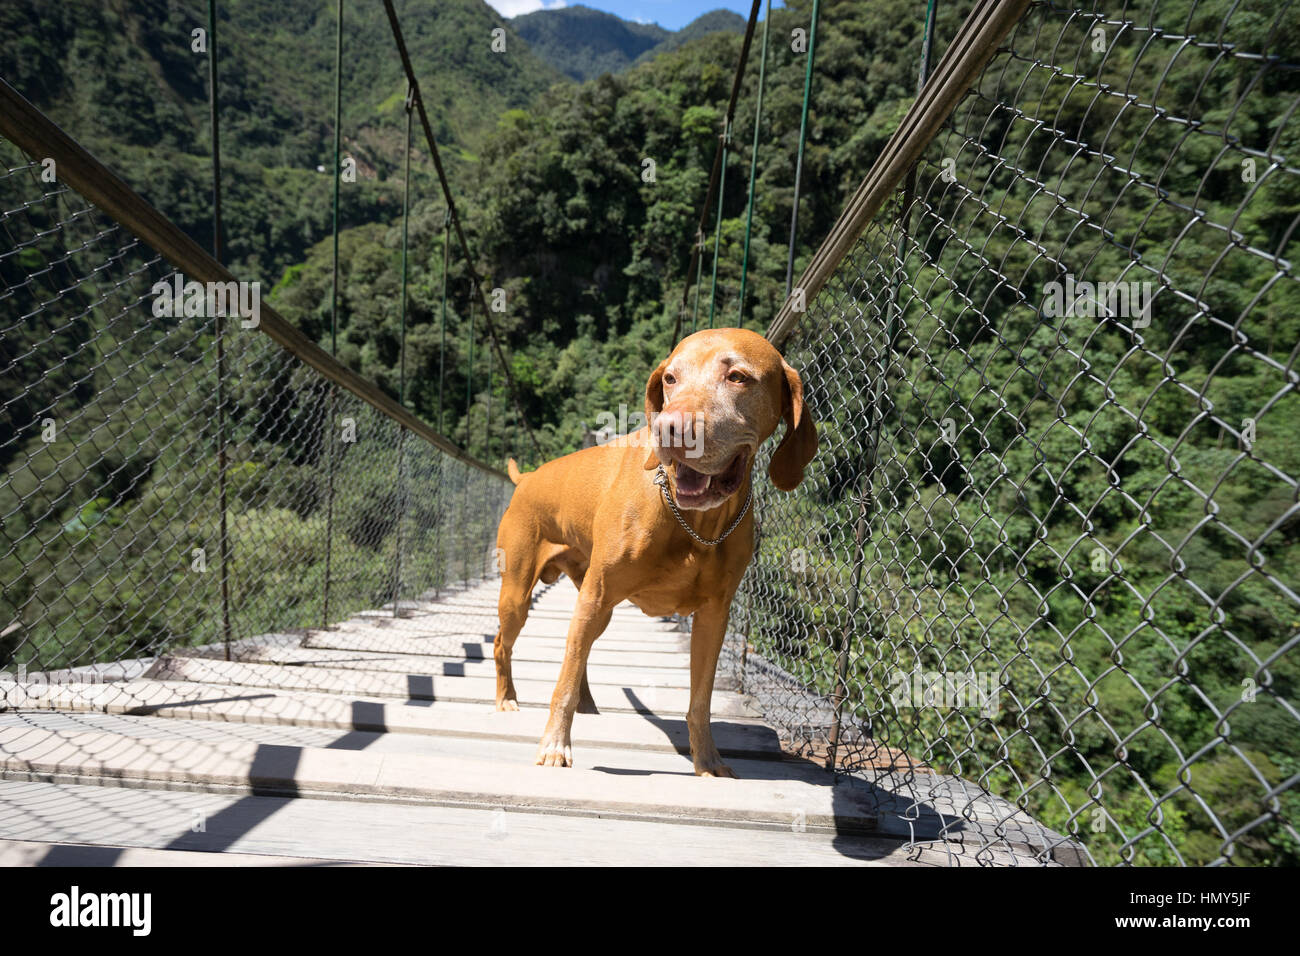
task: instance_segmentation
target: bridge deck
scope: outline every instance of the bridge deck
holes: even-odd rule
[[[722,682],[714,696],[715,736],[740,780],[701,779],[693,776],[683,716],[689,679],[687,634],[621,606],[592,654],[590,680],[601,715],[578,715],[574,725],[575,769],[539,768],[532,764],[576,591],[567,582],[541,591],[517,647],[518,713],[495,713],[491,642],[495,629],[495,585],[487,583],[391,613],[364,613],[332,629],[241,641],[231,662],[220,648],[189,648],[143,666],[120,668],[104,683],[84,683],[85,672],[64,674],[58,683],[8,691],[12,705],[0,720],[0,862],[217,864],[357,862],[420,864],[860,864],[893,865],[1024,862],[1012,849],[963,856],[960,843],[933,850],[903,842],[916,826],[883,807],[879,792],[860,780],[832,776],[815,763],[787,755],[750,700]]]

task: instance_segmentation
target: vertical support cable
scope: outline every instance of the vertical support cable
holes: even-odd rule
[[[450,209],[448,206],[444,218],[444,250],[442,274],[440,334],[440,353],[438,391],[438,433],[445,436],[444,411],[446,343],[447,319],[447,289],[449,261],[450,231],[451,221]]]
[[[331,355],[337,357],[338,272],[339,260],[339,221],[341,170],[341,76],[343,21],[343,0],[337,0],[336,49],[336,104],[334,120],[334,185],[333,208],[333,268],[331,310]],[[329,605],[332,570],[332,543],[335,465],[335,423],[337,388],[331,385],[325,436],[328,460],[325,574],[322,607],[322,628],[329,625]]]
[[[469,545],[467,538],[470,532],[468,521],[463,521],[459,524],[461,528],[460,541],[460,547],[462,559],[462,585],[467,587],[469,583]],[[462,502],[460,513],[463,516],[468,514],[469,504],[469,490],[470,476],[467,470],[461,469],[463,482],[462,487]]]
[[[338,267],[339,263],[339,221],[341,178],[341,98],[342,80],[341,76],[343,17],[343,0],[337,0],[336,55],[336,105],[334,117],[334,180],[333,203],[333,269],[331,327],[331,356],[337,356]]]
[[[761,124],[765,78],[765,68],[768,45],[768,35],[771,16],[771,0],[767,0],[766,6],[760,55],[760,64],[754,125],[754,133],[751,154],[751,165],[746,212],[746,222],[739,297],[737,327],[743,327],[743,321],[747,281],[747,271],[751,238],[758,152]]]
[[[696,300],[695,323],[698,323],[698,292],[699,279],[702,274],[702,257],[704,253],[704,231],[707,224],[708,212],[712,205],[714,190],[719,184],[724,164],[725,143],[729,137],[750,48],[762,0],[753,0],[744,35],[739,59],[733,79],[724,121],[724,136],[720,138],[719,148],[715,149],[714,158],[708,186],[701,210],[697,231],[698,242],[692,245],[691,258],[687,266],[681,301],[682,308],[678,310],[673,331],[673,344],[679,340],[686,302],[690,292],[690,274],[693,266],[696,272]],[[713,321],[711,308],[710,325]],[[715,280],[716,276],[716,259],[715,255]]]
[[[410,168],[412,125],[413,92],[409,85],[405,103],[406,115],[405,164],[403,202],[401,272],[400,341],[399,354],[399,404],[405,405],[406,339],[408,296],[408,264],[410,187],[411,173]],[[399,425],[397,456],[397,498],[395,533],[393,606],[393,617],[398,616],[401,587],[401,533],[406,504],[403,482],[403,458],[406,429]]]
[[[882,354],[882,366],[873,386],[872,400],[870,452],[866,459],[857,501],[859,508],[854,537],[854,564],[851,587],[847,603],[848,613],[837,651],[835,688],[832,694],[834,713],[829,739],[827,769],[835,769],[842,726],[842,711],[846,699],[852,630],[859,604],[860,584],[866,549],[872,538],[875,505],[870,487],[878,451],[878,444],[884,412],[884,394],[892,359],[897,320],[900,316],[897,304],[899,284],[896,280],[891,289]],[[900,215],[900,233],[896,248],[896,262],[901,273],[909,231],[916,173],[914,164],[906,176]],[[918,93],[928,79],[937,0],[929,0],[923,36],[917,87]]]
[[[407,431],[405,427],[399,425],[397,447],[395,540],[393,586],[393,616],[398,617],[401,591],[401,538],[402,524],[406,510],[407,498],[403,479],[404,447]]]
[[[215,328],[217,372],[216,391],[216,432],[218,475],[219,537],[219,566],[222,630],[225,660],[231,660],[231,634],[229,588],[230,545],[228,531],[226,474],[227,468],[227,452],[225,434],[225,392],[224,316],[213,314]],[[222,203],[219,122],[218,71],[216,56],[216,0],[209,0],[207,45],[209,70],[213,213],[213,256],[219,262],[223,262]]]
[[[814,0],[810,27],[804,90],[794,183],[794,193],[788,254],[785,291],[787,300],[792,292],[793,273],[803,157],[805,144],[811,85],[814,65],[816,33],[819,15],[819,0]]]
[[[451,218],[451,211],[448,205],[444,215],[443,258],[441,284],[439,374],[438,379],[438,433],[446,435],[444,418],[445,400],[445,381],[447,338],[447,296]],[[445,510],[442,506],[445,485],[444,480],[445,456],[438,456],[436,465],[437,471],[436,493],[439,500],[439,507],[434,510],[434,551],[438,561],[438,575],[435,590],[435,598],[439,596],[442,588],[447,584],[449,564],[443,551],[442,528]]]
[[[696,267],[695,292],[691,330],[693,334],[698,328],[700,287],[702,280],[702,266],[704,243],[704,236],[702,231],[697,231],[696,238],[696,247],[698,251],[696,258]],[[673,338],[675,344],[677,336]]]
[[[406,128],[402,231],[401,277],[400,348],[399,388],[398,402],[405,405],[406,356],[406,331],[408,300],[408,260],[411,163],[412,114],[413,100],[409,86],[406,101]]]
[[[468,380],[467,386],[465,447],[467,451],[471,451],[471,436],[473,380],[474,322],[473,281],[471,279],[471,292],[468,300],[469,320]],[[463,582],[468,587],[469,577],[469,546],[465,538],[469,531],[468,522],[462,522],[461,546]],[[469,493],[469,477],[467,473],[464,480],[461,515],[468,515]]]
[[[474,370],[474,347],[475,343],[474,328],[475,317],[472,290],[468,302],[469,321],[468,338],[468,371],[466,401],[466,416],[465,449],[472,453],[472,417]]]
[[[720,142],[721,156],[721,168],[719,173],[718,194],[718,202],[715,226],[715,238],[710,299],[709,318],[709,328],[713,329],[716,300],[716,292],[720,247],[721,227],[725,194],[725,173],[728,151],[731,135],[731,121],[728,117]]]
[[[485,451],[484,460],[490,463],[492,459],[491,446],[492,402],[494,363],[493,350],[488,349],[489,360],[487,382],[487,394],[485,436]]]

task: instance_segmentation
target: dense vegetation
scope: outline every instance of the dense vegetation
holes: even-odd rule
[[[905,263],[892,273],[900,220],[897,205],[886,210],[788,351],[814,380],[825,445],[807,497],[767,500],[763,558],[749,585],[756,644],[810,683],[828,688],[842,633],[854,634],[849,697],[869,736],[935,768],[987,779],[995,792],[1021,796],[1035,817],[1063,831],[1076,828],[1101,862],[1206,863],[1216,859],[1230,833],[1237,863],[1298,863],[1300,796],[1284,791],[1269,819],[1270,792],[1300,770],[1295,710],[1300,665],[1287,648],[1300,626],[1295,588],[1300,557],[1295,357],[1300,335],[1300,286],[1281,263],[1300,215],[1300,175],[1243,176],[1244,159],[1276,149],[1289,158],[1300,143],[1300,126],[1288,118],[1300,99],[1296,72],[1258,72],[1257,51],[1293,56],[1300,47],[1300,19],[1255,3],[1237,11],[1227,29],[1242,57],[1223,60],[1207,47],[1172,55],[1173,41],[1152,42],[1142,33],[1113,37],[1105,58],[1093,55],[1088,27],[1039,10],[1015,40],[1020,57],[991,72],[924,157]],[[900,674],[996,673],[998,714],[896,705],[891,699]],[[1045,306],[1045,290],[1068,274],[1080,280],[1151,282],[1150,326],[1138,327],[1137,310],[1108,319],[1085,301],[1062,314]],[[1229,5],[1161,4],[1159,25],[1182,24],[1198,36],[1219,31]],[[1095,83],[1067,81],[1026,65],[1034,58],[1095,64]],[[857,601],[851,601],[856,533],[863,500],[873,502]],[[897,289],[893,366],[877,364],[891,314],[889,289]],[[887,372],[878,444],[872,434],[874,381]],[[798,547],[812,551],[809,571],[793,574],[782,557]],[[848,282],[870,322],[837,304]],[[1156,122],[1154,109],[1168,110],[1180,122]],[[862,377],[842,374],[861,361]]]
[[[1300,623],[1292,598],[1297,560],[1293,369],[1300,308],[1295,282],[1253,249],[1286,254],[1300,195],[1289,168],[1262,183],[1241,217],[1240,154],[1196,127],[1223,128],[1250,150],[1295,155],[1297,73],[1276,69],[1248,91],[1257,62],[1194,46],[1159,61],[1130,35],[1109,56],[1102,81],[1193,122],[1147,126],[1153,113],[1032,74],[1023,89],[991,78],[978,105],[954,120],[969,143],[939,140],[927,154],[918,188],[934,199],[909,258],[876,471],[869,472],[867,343],[881,340],[881,291],[898,279],[877,267],[857,289],[867,318],[820,304],[820,324],[792,343],[826,441],[804,493],[769,502],[750,640],[823,693],[830,690],[852,573],[858,490],[867,480],[879,508],[854,624],[856,712],[872,733],[899,732],[930,767],[978,776],[1058,829],[1079,829],[1098,858],[1114,863],[1121,838],[1157,826],[1136,848],[1137,863],[1171,863],[1165,835],[1191,863],[1214,860],[1222,837],[1186,790],[1152,813],[1152,800],[1190,774],[1192,788],[1232,830],[1261,814],[1260,791],[1296,774],[1295,662],[1282,651]],[[598,413],[639,405],[646,372],[668,348],[740,39],[728,31],[702,36],[621,72],[573,85],[478,0],[398,5],[481,274],[507,298],[496,320],[544,457],[574,449]],[[38,317],[0,337],[1,398],[16,436],[0,436],[0,455],[29,464],[5,485],[8,533],[39,525],[48,562],[95,545],[111,559],[171,497],[165,476],[211,444],[187,423],[205,419],[202,403],[134,409],[117,364],[90,378],[94,356],[79,351],[107,314],[88,297],[54,333]],[[332,3],[233,1],[222,4],[228,257],[239,274],[273,284],[275,305],[320,343],[330,343],[332,256],[329,228],[332,149]],[[204,61],[188,52],[189,29],[204,22],[203,4],[161,0],[125,6],[29,1],[0,8],[0,72],[200,240],[210,242]],[[402,91],[384,21],[349,5],[343,136],[363,175],[343,190],[338,357],[396,396],[401,375],[400,290]],[[893,132],[914,95],[921,29],[919,7],[909,0],[823,1],[800,215],[796,273]],[[500,466],[507,454],[538,463],[512,418],[457,248],[452,250],[443,352],[443,205],[417,138],[405,365],[406,403],[468,450]],[[320,570],[318,494],[297,511],[269,488],[281,473],[314,484],[320,463],[287,454],[314,432],[284,427],[320,404],[306,380],[274,378],[236,393],[232,477],[261,492],[237,500],[273,516],[236,521],[239,547],[274,555],[276,588],[263,604],[310,616]],[[743,324],[764,329],[782,301],[804,62],[788,42],[811,3],[774,11]],[[58,640],[75,642],[75,607],[110,607],[111,643],[78,652],[133,653],[183,632],[213,634],[212,623],[151,605],[148,590],[166,556],[138,563],[142,583],[69,592],[66,581],[6,593],[16,617],[33,594],[65,615]],[[1158,296],[1142,350],[1122,327],[1081,316],[1045,322],[1037,298],[1054,276],[1040,246],[1083,277],[1111,281],[1138,254],[1176,294]],[[964,726],[944,712],[893,713],[886,697],[898,665],[948,668],[955,660],[997,670],[1025,708]],[[751,68],[740,101],[726,173],[716,303],[709,304],[710,252],[696,323],[736,324],[757,75]],[[1226,15],[1238,49],[1295,57],[1300,31],[1295,11],[1277,23],[1270,3],[1160,3],[1160,25],[1213,37]],[[48,461],[29,425],[50,400],[90,403],[89,419],[116,437],[96,463]],[[117,356],[144,375],[212,344],[192,331],[161,349],[132,337],[128,313],[113,312]],[[1078,142],[1107,143],[1108,163],[1074,157],[1033,123],[989,114],[988,102],[1013,99]],[[1273,821],[1238,841],[1241,862],[1300,862],[1300,847]],[[373,595],[381,592],[388,528],[351,539]],[[211,514],[194,509],[166,519],[167,540],[211,539]],[[942,186],[942,160],[955,152],[960,174],[997,212]],[[35,248],[1,263],[6,287],[50,262]],[[369,474],[355,506],[373,528],[385,486]],[[970,4],[940,3],[936,56]],[[16,377],[29,351],[71,359],[41,376]],[[894,207],[863,246],[887,265]],[[783,556],[799,546],[822,554],[809,573],[791,574]],[[1229,427],[1256,418],[1258,441],[1246,457]],[[1,180],[5,210],[31,197],[30,184]],[[953,446],[939,441],[936,422],[951,416],[959,428]],[[1260,683],[1269,682],[1250,706],[1240,706],[1243,679]],[[1088,39],[1076,23],[1065,44],[1084,56]],[[507,52],[491,53],[488,32],[507,29]],[[1047,56],[1061,25],[1051,20],[1038,53]],[[1014,157],[1035,176],[1015,176],[997,157]],[[1279,814],[1295,823],[1296,798],[1284,793]],[[1158,189],[1124,186],[1128,167]],[[1077,209],[1106,229],[1081,229]],[[1108,825],[1092,833],[1096,805]]]

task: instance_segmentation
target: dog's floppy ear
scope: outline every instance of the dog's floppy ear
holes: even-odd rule
[[[662,379],[669,360],[665,358],[652,372],[647,382],[645,393],[645,414],[647,426],[652,426],[656,417],[662,410],[664,402],[663,385]],[[643,466],[644,470],[650,470],[656,468],[660,463],[655,448],[652,429],[648,434],[648,454]]]
[[[801,483],[805,468],[815,455],[818,443],[815,425],[804,404],[802,383],[798,372],[782,360],[784,376],[782,405],[786,428],[783,438],[772,456],[769,468],[769,475],[774,485],[782,491],[792,491]]]

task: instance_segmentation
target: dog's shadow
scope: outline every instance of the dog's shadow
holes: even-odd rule
[[[950,840],[966,823],[960,816],[942,813],[925,803],[909,800],[903,813],[898,795],[858,777],[834,773],[814,760],[781,751],[778,733],[765,724],[712,721],[713,732],[727,744],[720,747],[725,759],[742,779],[800,783],[829,788],[835,824],[832,845],[845,857],[862,860],[877,860],[897,851],[901,838],[922,839],[945,835]],[[690,759],[689,732],[685,719],[666,718],[655,713],[630,687],[622,690],[637,713],[662,732],[677,753]],[[674,771],[595,766],[591,770],[622,776],[694,776],[693,768]],[[878,821],[875,825],[863,823],[864,808]]]

